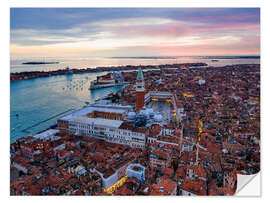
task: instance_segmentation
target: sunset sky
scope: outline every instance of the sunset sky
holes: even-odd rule
[[[11,8],[10,12],[11,18],[10,30],[11,56],[20,56],[24,57],[39,56],[62,56],[64,57],[75,56],[111,57],[116,56],[176,56],[199,55],[260,55],[260,10],[257,8],[230,8],[226,9],[222,8],[126,8],[119,9],[113,8],[78,8],[74,9],[62,8],[55,9],[49,8]]]

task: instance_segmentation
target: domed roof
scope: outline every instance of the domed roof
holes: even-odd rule
[[[162,121],[163,118],[161,114],[157,114],[154,116],[154,120],[159,122]]]
[[[153,115],[154,113],[154,112],[152,108],[148,108],[147,110],[148,114]]]
[[[147,117],[147,118],[152,117],[156,114],[155,113],[152,108],[143,107],[141,111],[140,110],[139,115]]]
[[[142,115],[148,118],[149,117],[149,113],[148,113],[147,109],[142,109],[139,113],[139,115]]]
[[[129,112],[128,115],[129,120],[130,119],[134,119],[136,117],[136,113],[134,112]]]

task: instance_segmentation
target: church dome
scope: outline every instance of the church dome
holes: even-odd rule
[[[163,121],[162,120],[163,118],[161,114],[157,114],[154,116],[154,120],[157,122]]]
[[[136,115],[136,113],[134,112],[129,112],[128,114],[128,118],[131,119],[135,119]]]

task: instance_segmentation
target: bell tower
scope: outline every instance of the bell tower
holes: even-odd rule
[[[139,112],[142,108],[144,105],[145,90],[144,83],[143,73],[141,69],[142,68],[139,68],[137,76],[136,85],[136,112]]]

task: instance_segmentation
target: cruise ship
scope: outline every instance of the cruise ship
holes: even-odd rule
[[[97,76],[97,79],[91,82],[90,85],[89,90],[92,90],[102,88],[110,87],[115,86],[119,86],[124,85],[129,83],[127,82],[125,82],[121,72],[117,71],[111,73],[109,73],[105,75],[101,76]]]

